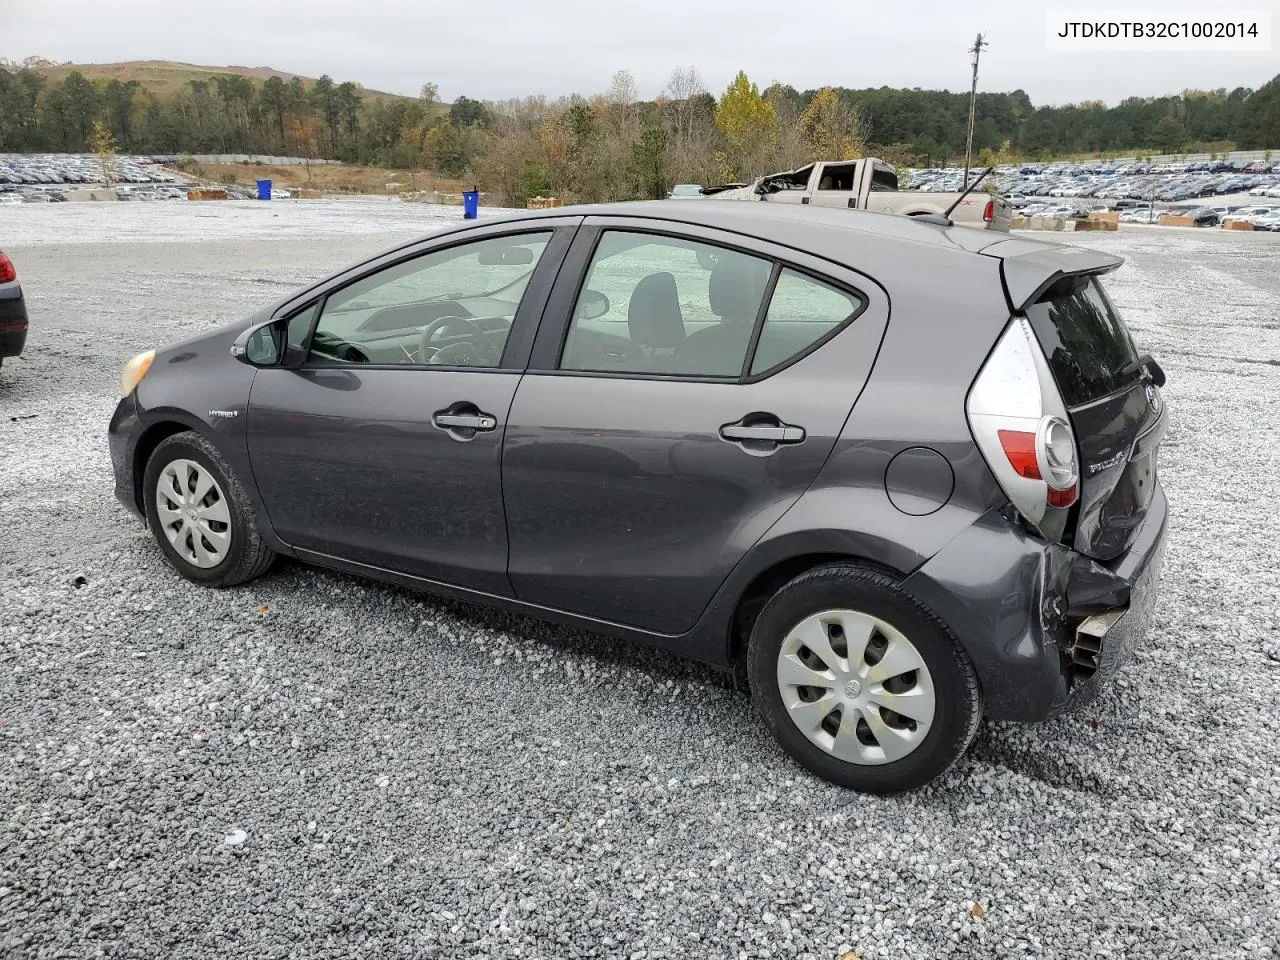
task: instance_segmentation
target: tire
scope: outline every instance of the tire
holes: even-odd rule
[[[981,691],[974,668],[952,633],[937,616],[892,579],[876,571],[850,564],[831,564],[810,570],[782,586],[765,605],[748,640],[747,668],[753,702],[777,741],[799,765],[834,784],[867,793],[888,793],[916,789],[941,776],[963,755],[975,736],[982,713]],[[886,707],[889,703],[920,715],[919,722]],[[817,658],[802,639],[822,649],[824,636],[827,646]],[[810,678],[821,678],[815,687],[801,682]],[[929,696],[934,704],[927,720]]]
[[[262,540],[248,492],[211,441],[200,434],[189,430],[164,439],[150,455],[144,475],[142,500],[149,527],[166,559],[181,575],[194,582],[217,588],[236,586],[258,577],[267,571],[276,556]],[[181,497],[176,481],[179,476],[194,477],[199,484],[202,471],[212,482],[201,504],[187,505]],[[179,514],[204,524],[209,533],[196,548],[193,528]],[[162,518],[160,483],[164,478],[166,504],[177,509]],[[184,532],[175,541],[170,535],[175,519]]]

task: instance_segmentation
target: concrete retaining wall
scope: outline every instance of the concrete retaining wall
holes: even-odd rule
[[[117,191],[113,188],[96,188],[94,189],[79,189],[67,191],[67,201],[81,202],[100,201],[118,201]]]
[[[1062,218],[1033,216],[1031,217],[1014,217],[1011,223],[1011,229],[1024,229],[1060,232],[1065,230],[1067,221]]]

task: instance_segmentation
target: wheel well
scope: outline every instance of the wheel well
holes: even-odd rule
[[[787,582],[814,568],[831,563],[846,563],[874,570],[901,582],[903,573],[887,565],[854,555],[833,553],[817,553],[792,557],[778,562],[759,573],[747,586],[740,597],[731,622],[728,643],[729,661],[737,671],[742,665],[749,636],[756,619],[768,600]]]
[[[173,435],[191,430],[188,425],[173,421],[166,421],[150,425],[139,439],[135,449],[133,463],[134,496],[138,507],[145,517],[147,513],[143,484],[146,467],[151,455],[161,442]]]

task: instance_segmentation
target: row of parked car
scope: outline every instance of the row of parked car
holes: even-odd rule
[[[1259,162],[1240,170],[1200,169],[1162,172],[1148,168],[1052,166],[1043,169],[1002,167],[990,174],[994,185],[1001,193],[1012,198],[1062,197],[1087,199],[1156,201],[1177,203],[1212,197],[1249,193],[1253,195],[1280,198],[1280,171],[1273,171],[1271,163]],[[908,181],[911,188],[931,192],[948,192],[962,189],[963,170],[950,169],[912,171]]]
[[[1046,201],[1035,201],[1019,198],[1012,203],[1020,216],[1039,216],[1081,220],[1098,211],[1119,210],[1120,222],[1143,223],[1155,222],[1162,214],[1169,213],[1192,218],[1196,227],[1216,227],[1231,221],[1248,222],[1257,231],[1280,232],[1280,204],[1257,204],[1239,203],[1199,206],[1155,205],[1132,200],[1122,200],[1113,205],[1102,203],[1082,204],[1078,202]]]
[[[103,179],[102,161],[96,156],[71,154],[0,154],[0,185],[40,185],[101,183]],[[158,164],[176,159],[171,157],[118,156],[111,159],[111,176],[115,182],[137,184],[173,182],[173,176],[159,168]]]

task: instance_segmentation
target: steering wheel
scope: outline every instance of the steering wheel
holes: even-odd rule
[[[417,356],[419,363],[445,363],[437,357],[451,346],[459,346],[463,344],[453,344],[438,350],[431,342],[432,337],[439,331],[461,328],[462,332],[470,332],[473,343],[483,338],[483,331],[468,319],[455,316],[444,316],[427,323],[420,332]],[[428,350],[435,351],[428,359]]]

